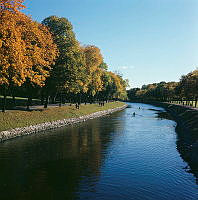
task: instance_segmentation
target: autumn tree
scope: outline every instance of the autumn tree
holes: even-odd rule
[[[113,83],[112,86],[114,92],[113,93],[112,91],[113,95],[112,94],[113,98],[120,99],[125,99],[127,98],[126,87],[128,87],[128,80],[124,80],[121,75],[117,73],[118,74],[111,72],[110,73]]]
[[[104,62],[102,62],[98,67],[106,71],[108,70],[108,65]]]
[[[103,58],[99,48],[93,45],[87,45],[87,47],[86,45],[84,49],[86,60],[86,64],[88,71],[92,72],[96,70],[96,68],[100,66],[103,62]]]
[[[93,45],[88,45],[84,47],[84,51],[86,63],[86,72],[87,76],[85,84],[87,86],[88,90],[88,95],[89,95],[91,99],[100,91],[101,91],[103,87],[102,78],[101,80],[103,70],[101,66],[103,62],[103,58],[99,48]]]
[[[5,102],[7,90],[12,88],[12,92],[16,87],[20,88],[21,93],[28,92],[28,108],[33,94],[45,96],[46,100],[45,107],[47,107],[49,97],[60,96],[60,104],[63,95],[68,97],[69,95],[78,98],[78,102],[80,102],[81,95],[92,98],[123,98],[126,94],[127,81],[122,78],[119,74],[108,72],[108,68],[107,64],[103,62],[103,58],[99,48],[93,45],[81,46],[74,35],[72,24],[65,18],[60,18],[56,16],[51,16],[43,20],[42,24],[34,21],[19,10],[24,9],[23,0],[0,0],[0,87],[0,92],[4,94],[4,106],[3,110],[5,110]]]
[[[0,0],[0,11],[4,10],[3,11],[7,10],[12,12],[15,11],[13,12],[18,12],[20,10],[25,8],[25,6],[23,4],[24,0]]]
[[[56,46],[53,42],[52,36],[46,27],[36,22],[32,21],[32,19],[18,10],[24,7],[21,3],[24,1],[0,1],[1,8],[0,11],[0,77],[0,84],[4,89],[4,98],[3,111],[5,110],[6,88],[14,86],[20,86],[26,82],[32,85],[36,85],[41,87],[44,86],[46,78],[49,76],[49,71],[57,55],[57,50]]]

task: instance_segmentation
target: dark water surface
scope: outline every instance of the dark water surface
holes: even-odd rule
[[[161,109],[150,105],[140,104],[129,104],[133,107],[120,112],[104,117],[73,126],[50,131],[13,140],[0,144],[0,199],[16,200],[53,200],[71,200],[75,199],[88,200],[189,200],[198,200],[198,189],[195,178],[192,173],[187,173],[185,167],[188,165],[182,159],[176,148],[177,136],[175,132],[176,122],[168,120],[156,118],[156,112],[148,109]],[[132,116],[132,112],[136,112],[136,117]]]

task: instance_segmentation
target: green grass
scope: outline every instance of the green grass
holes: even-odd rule
[[[93,113],[98,111],[110,109],[122,106],[125,103],[119,102],[109,102],[111,103],[106,103],[105,106],[101,107],[97,104],[93,104],[81,105],[79,110],[76,109],[74,105],[70,106],[55,107],[51,107],[47,109],[43,109],[39,111],[8,111],[4,113],[0,113],[0,131],[9,130],[13,128],[17,128],[22,127],[39,124],[45,122],[49,122],[64,119],[73,118]]]

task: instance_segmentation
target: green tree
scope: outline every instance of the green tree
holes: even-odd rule
[[[54,41],[56,43],[59,50],[59,56],[54,66],[51,71],[49,80],[48,78],[45,89],[46,98],[47,100],[51,90],[54,93],[59,93],[61,97],[63,93],[80,93],[84,89],[85,71],[85,58],[84,53],[79,43],[76,39],[73,29],[72,24],[65,18],[60,18],[56,16],[51,16],[45,19],[44,19],[42,23],[47,26],[53,35]],[[45,103],[45,108],[47,105]]]
[[[198,92],[198,70],[194,70],[194,71],[182,76],[178,85],[177,90],[178,94],[180,94],[180,96],[186,99],[186,104],[189,105],[190,101],[191,100],[195,100],[195,106],[197,106]]]

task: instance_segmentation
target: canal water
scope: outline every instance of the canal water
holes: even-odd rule
[[[178,139],[175,130],[176,123],[170,120],[158,118],[155,109],[164,109],[145,104],[129,103],[131,107],[119,112],[103,117],[72,126],[37,134],[8,141],[0,144],[0,199],[3,200],[66,200],[100,200],[198,200],[198,189],[195,178],[192,173],[187,172],[188,164],[182,160],[181,156],[177,150],[176,145]],[[132,116],[135,111],[136,115]]]

